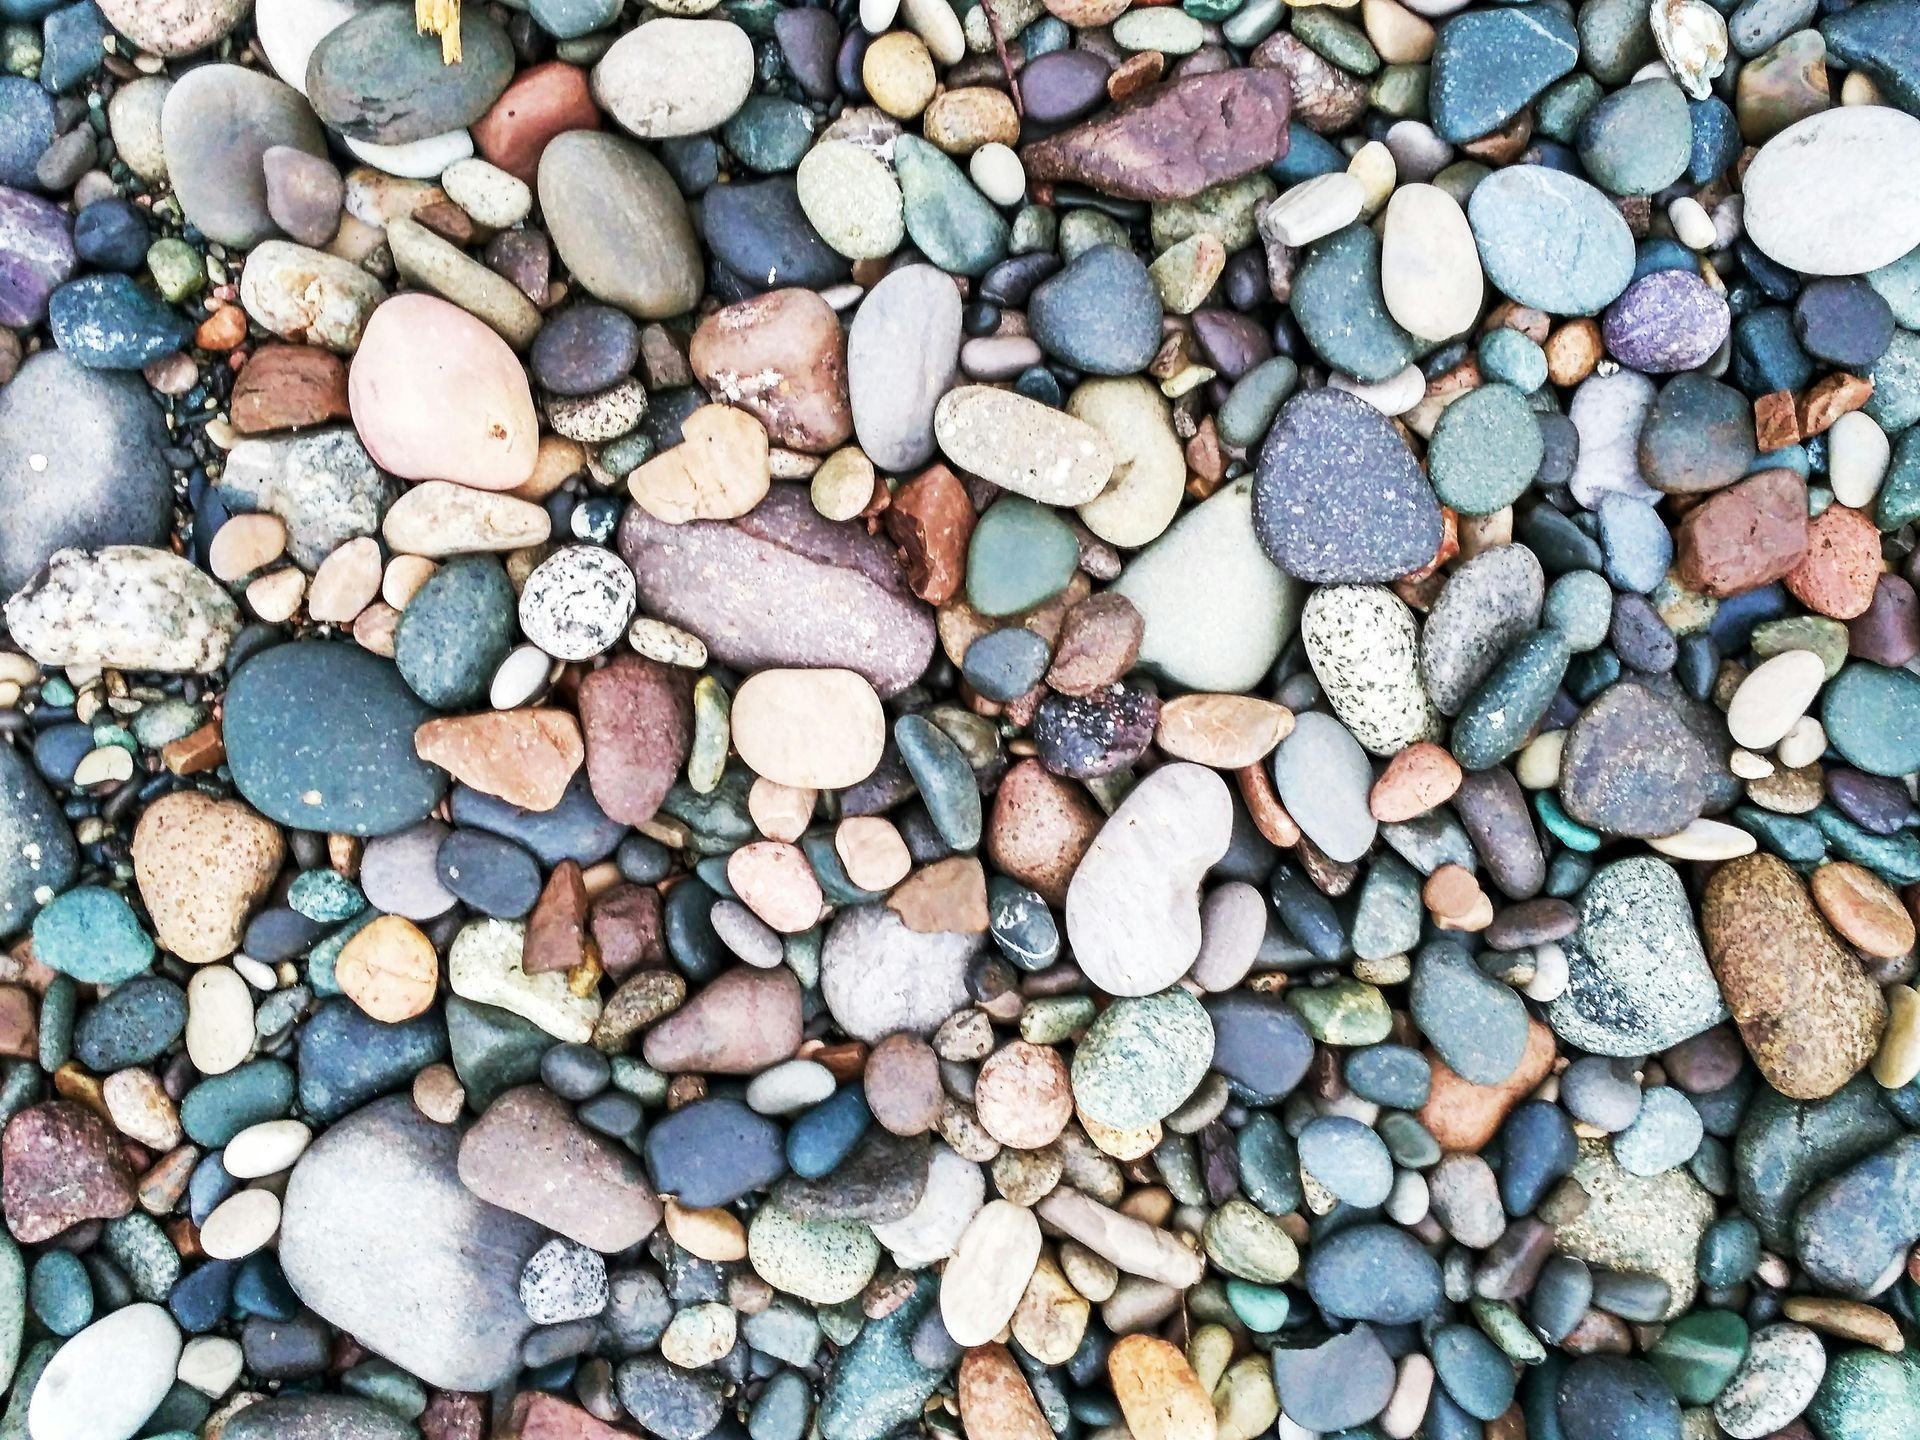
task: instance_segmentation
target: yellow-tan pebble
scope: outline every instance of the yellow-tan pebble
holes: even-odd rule
[[[403,610],[414,594],[439,567],[436,562],[423,556],[402,554],[394,557],[388,562],[380,583],[380,598],[395,611]]]
[[[963,1430],[970,1440],[1050,1440],[1052,1432],[1024,1374],[1004,1344],[987,1344],[972,1349],[962,1358],[956,1378],[955,1393]]]
[[[723,1208],[687,1207],[670,1198],[664,1202],[664,1223],[670,1237],[683,1249],[700,1259],[715,1263],[729,1263],[744,1259],[747,1254],[747,1232],[737,1217]]]
[[[1216,1418],[1211,1398],[1183,1354],[1170,1343],[1149,1335],[1129,1334],[1116,1341],[1109,1355],[1108,1369],[1115,1396],[1134,1440],[1215,1440]]]
[[[1397,165],[1390,150],[1381,141],[1370,141],[1355,152],[1348,163],[1347,172],[1361,182],[1364,192],[1361,214],[1363,218],[1371,218],[1384,206],[1393,193],[1397,177]]]
[[[382,563],[378,543],[368,536],[361,536],[347,542],[330,553],[316,569],[308,594],[308,610],[310,619],[322,623],[349,624],[378,596],[382,578]]]
[[[1363,29],[1386,64],[1414,64],[1428,62],[1435,44],[1436,32],[1430,23],[1395,0],[1362,0],[1361,8]]]
[[[829,455],[819,466],[810,481],[810,499],[815,509],[829,521],[846,521],[860,515],[874,496],[875,470],[871,461],[858,446],[847,446]]]
[[[858,816],[844,819],[837,828],[834,837],[835,849],[851,881],[860,888],[871,891],[887,891],[906,877],[912,865],[909,849],[894,824],[882,816]]]
[[[1920,993],[1909,985],[1893,985],[1885,992],[1889,1010],[1889,1018],[1872,1064],[1874,1078],[1884,1089],[1899,1089],[1920,1075]]]
[[[1835,1297],[1811,1296],[1793,1296],[1784,1301],[1783,1312],[1786,1319],[1841,1338],[1871,1345],[1887,1353],[1900,1353],[1904,1348],[1904,1341],[1897,1322],[1884,1311],[1863,1302]]]
[[[230,582],[262,569],[280,557],[286,546],[286,530],[284,522],[277,516],[264,513],[234,515],[215,532],[208,551],[208,567],[219,580]]]
[[[1042,1254],[1011,1321],[1013,1335],[1028,1353],[1045,1365],[1064,1364],[1078,1349],[1087,1328],[1091,1307],[1088,1299],[1076,1290],[1061,1267],[1051,1256]]]
[[[431,1005],[438,985],[438,959],[432,942],[414,923],[396,915],[382,915],[354,935],[340,952],[336,962],[336,980],[342,991],[371,1018],[387,1023],[398,1023],[420,1015]]]
[[[1881,959],[1894,959],[1905,955],[1915,946],[1916,926],[1898,894],[1877,875],[1856,863],[1841,861],[1820,866],[1810,877],[1810,889],[1816,905],[1842,938],[1866,955]]]
[[[257,578],[246,587],[245,596],[248,607],[263,621],[277,623],[290,619],[298,610],[306,588],[306,578],[300,570],[290,567]]]
[[[812,789],[785,785],[760,777],[753,782],[748,795],[748,814],[762,835],[771,840],[795,842],[804,834],[810,822],[817,799],[817,792]]]
[[[876,39],[868,49],[862,64],[862,80],[873,102],[889,115],[902,120],[918,117],[934,97],[936,76],[931,54],[918,36],[906,31],[892,31]]]
[[[926,106],[923,124],[924,137],[949,154],[966,155],[988,143],[1014,144],[1018,139],[1020,131],[1019,117],[1009,96],[1000,90],[985,86],[968,86],[944,91]]]

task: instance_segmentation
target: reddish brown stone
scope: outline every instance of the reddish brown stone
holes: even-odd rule
[[[242,434],[253,435],[349,419],[347,368],[340,358],[318,346],[268,345],[255,352],[235,379],[231,401],[231,417],[234,428]]]
[[[587,1411],[550,1394],[530,1390],[515,1396],[499,1440],[631,1440],[630,1434],[598,1419]]]
[[[609,816],[628,825],[650,821],[685,763],[692,743],[692,685],[687,671],[635,655],[626,655],[581,678],[577,703],[585,738],[587,771],[594,797]]]
[[[910,1136],[927,1133],[937,1124],[944,1097],[937,1056],[927,1042],[916,1036],[904,1033],[886,1037],[874,1046],[865,1064],[863,1086],[869,1107],[878,1125],[895,1135]]]
[[[600,117],[590,93],[586,72],[563,62],[555,61],[535,66],[521,73],[470,130],[480,156],[531,185],[536,182],[539,158],[550,140],[567,130],[599,129]]]
[[[527,920],[522,968],[529,973],[571,970],[584,963],[593,953],[586,931],[588,899],[579,863],[569,858],[557,864]]]
[[[1791,390],[1781,390],[1760,396],[1754,402],[1756,441],[1762,452],[1768,452],[1798,443],[1801,438],[1795,398]]]
[[[845,336],[834,310],[813,291],[792,288],[774,291],[723,307],[702,319],[691,340],[688,361],[711,398],[740,407],[761,421],[773,445],[820,454],[844,444],[854,430],[848,391]]]
[[[978,516],[963,484],[945,464],[935,463],[896,490],[882,520],[888,536],[898,545],[911,590],[929,604],[943,605],[958,594],[965,577],[967,549]]]
[[[802,1036],[802,996],[793,972],[783,968],[764,970],[742,965],[722,973],[671,1015],[664,1018],[645,1035],[642,1054],[647,1064],[664,1073],[753,1075],[794,1055]]]
[[[1808,524],[1806,555],[1784,580],[1789,591],[1812,611],[1837,619],[1849,620],[1864,613],[1871,603],[1883,568],[1879,530],[1866,513],[1834,504]]]
[[[1862,407],[1873,393],[1873,383],[1870,379],[1839,371],[1824,376],[1809,388],[1799,404],[1798,427],[1802,438],[1811,438],[1826,431],[1843,415]]]
[[[448,770],[458,781],[527,809],[546,812],[558,804],[584,756],[580,728],[572,715],[556,709],[526,709],[444,717],[428,721],[417,728],[413,740],[418,757]]]
[[[1134,665],[1144,633],[1144,619],[1130,601],[1116,592],[1102,592],[1071,608],[1063,621],[1046,681],[1054,689],[1070,696],[1086,697],[1121,679]]]
[[[8,1122],[0,1139],[0,1199],[8,1228],[16,1240],[29,1244],[49,1239],[85,1220],[119,1218],[132,1212],[136,1202],[135,1184],[112,1128],[96,1112],[70,1100],[52,1100],[23,1109]]]
[[[987,832],[987,852],[999,870],[1035,890],[1054,907],[1064,906],[1068,882],[1103,823],[1104,816],[1079,785],[1051,774],[1035,759],[1025,759],[1010,768],[997,790]]]
[[[1246,68],[1193,76],[1153,88],[1069,130],[1025,146],[1021,153],[1030,180],[1080,183],[1111,196],[1148,201],[1186,200],[1213,186],[1260,171],[1287,153],[1290,76],[1266,70]],[[1366,88],[1355,80],[1363,108]]]
[[[1791,469],[1766,469],[1701,501],[1682,521],[1676,534],[1676,568],[1683,581],[1711,597],[1729,597],[1781,579],[1798,567],[1808,548],[1805,483]]]
[[[1849,621],[1850,652],[1853,656],[1892,668],[1901,668],[1920,653],[1920,600],[1910,582],[1898,575],[1884,574],[1878,578],[1872,599],[1866,611]]]
[[[486,1396],[464,1392],[434,1391],[427,1407],[417,1422],[425,1440],[483,1440],[486,1430],[488,1404]]]
[[[26,990],[13,986],[0,987],[0,1056],[29,1059],[37,1057],[37,1020],[33,998]]]
[[[1529,1020],[1528,1042],[1519,1066],[1505,1081],[1484,1087],[1464,1080],[1436,1055],[1429,1057],[1433,1078],[1428,1101],[1418,1113],[1418,1118],[1445,1150],[1477,1152],[1491,1141],[1509,1112],[1548,1075],[1556,1055],[1553,1032],[1538,1020]]]
[[[622,884],[606,892],[593,903],[589,923],[603,969],[617,982],[642,967],[662,965],[666,958],[662,935],[662,900],[658,891],[644,885]]]
[[[962,855],[939,860],[915,872],[893,890],[887,902],[910,930],[920,933],[985,933],[989,922],[984,869],[976,857]]]

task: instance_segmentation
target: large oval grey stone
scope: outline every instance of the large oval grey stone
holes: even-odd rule
[[[325,132],[299,92],[255,70],[232,64],[209,64],[185,72],[168,93],[162,113],[162,139],[169,179],[187,219],[212,241],[247,248],[280,233],[268,210],[263,156],[268,147],[287,146],[323,158],[327,153]]]
[[[160,452],[171,443],[162,414],[138,375],[86,368],[51,348],[28,358],[15,378],[0,391],[0,592],[11,594],[33,576],[58,549],[92,549],[113,544],[163,545],[172,519],[172,479]]]
[[[1593,315],[1618,296],[1632,279],[1635,256],[1632,232],[1608,196],[1586,181],[1543,165],[1515,165],[1487,176],[1472,192],[1467,212],[1488,280],[1514,301],[1559,315]]]
[[[1920,244],[1920,180],[1912,160],[1920,150],[1920,119],[1885,105],[1860,105],[1821,111],[1789,126],[1762,146],[1742,177],[1746,233],[1761,252],[1779,264],[1809,275],[1854,275],[1889,264]]]
[[[925,463],[935,453],[934,412],[938,401],[954,384],[961,336],[962,306],[959,291],[950,276],[930,265],[909,265],[893,271],[873,287],[856,312],[848,333],[848,386],[857,437],[876,467],[884,471],[908,471]]]
[[[704,289],[700,249],[684,200],[664,166],[638,145],[617,136],[582,130],[557,135],[541,153],[537,181],[540,204],[552,242],[576,281],[595,297],[643,319],[667,318],[691,310]]]
[[[437,1388],[484,1392],[509,1381],[519,1369],[521,1343],[533,1326],[518,1301],[519,1272],[548,1236],[539,1225],[476,1199],[459,1181],[456,1168],[460,1131],[425,1119],[405,1095],[375,1102],[337,1122],[308,1149],[293,1170],[284,1199],[279,1242],[279,1261],[301,1302],[371,1350]]]

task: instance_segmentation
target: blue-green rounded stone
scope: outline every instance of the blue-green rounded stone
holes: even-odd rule
[[[92,1282],[84,1263],[69,1250],[51,1249],[44,1252],[34,1261],[28,1283],[28,1299],[34,1314],[48,1329],[63,1337],[73,1335],[92,1321],[95,1306]]]
[[[103,887],[82,885],[55,898],[35,918],[32,927],[34,957],[54,970],[85,983],[110,985],[122,983],[147,970],[155,954],[155,945],[123,895]]]
[[[1899,777],[1920,768],[1920,676],[1859,661],[1848,663],[1827,687],[1822,702],[1822,720],[1833,748],[1849,763],[1872,774]]]
[[[1071,529],[1054,511],[1019,495],[1006,495],[988,508],[978,521],[969,544],[966,583],[969,602],[984,615],[997,617],[1023,613],[1054,598],[1067,586],[1079,561],[1078,543]]]
[[[1546,453],[1543,435],[1524,394],[1510,385],[1494,381],[1464,394],[1443,412],[1433,431],[1428,453],[1429,477],[1440,500],[1462,514],[1485,515],[1502,509],[1520,496],[1534,478]]]
[[[394,662],[409,688],[426,703],[440,709],[458,709],[478,704],[486,697],[491,679],[511,650],[516,636],[516,595],[500,561],[487,553],[452,557],[439,567],[418,589],[401,614],[394,636]]]

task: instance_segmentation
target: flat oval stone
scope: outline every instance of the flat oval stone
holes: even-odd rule
[[[1516,990],[1484,974],[1456,944],[1437,940],[1423,949],[1414,967],[1409,998],[1415,1019],[1441,1059],[1461,1077],[1476,1085],[1496,1086],[1507,1080],[1521,1064],[1528,1042],[1527,1009]]]
[[[23,191],[0,187],[0,323],[15,328],[34,326],[46,318],[48,301],[53,290],[69,278],[77,263],[73,221],[60,207]]]
[[[1080,967],[1097,986],[1113,995],[1148,995],[1164,988],[1190,967],[1200,947],[1199,883],[1205,872],[1226,852],[1232,827],[1232,799],[1217,773],[1188,762],[1165,765],[1140,782],[1108,819],[1069,884],[1066,906],[1068,935]]]
[[[38,1375],[26,1408],[26,1431],[38,1440],[105,1440],[139,1431],[166,1397],[182,1348],[181,1332],[166,1308],[141,1301],[111,1312],[65,1342]]]
[[[1432,1314],[1444,1300],[1439,1266],[1408,1233],[1390,1224],[1354,1224],[1321,1240],[1309,1251],[1304,1273],[1305,1285],[1314,1302],[1329,1315],[1386,1324],[1408,1324]]]
[[[1497,289],[1518,303],[1559,315],[1593,315],[1617,297],[1634,277],[1634,240],[1625,220],[1604,193],[1581,179],[1542,165],[1515,165],[1489,174],[1473,191],[1466,208],[1487,277]]]
[[[1546,87],[1575,67],[1580,55],[1580,39],[1570,19],[1556,12],[1500,8],[1454,16],[1441,25],[1433,48],[1429,99],[1435,131],[1445,140],[1457,144],[1493,132],[1522,111]]]
[[[1033,337],[1053,358],[1086,374],[1113,376],[1131,374],[1144,368],[1159,348],[1161,306],[1144,264],[1128,249],[1115,245],[1097,245],[1075,256],[1069,264],[1034,290],[1028,302],[1028,319]]]
[[[410,1440],[415,1432],[403,1418],[380,1402],[350,1394],[289,1394],[263,1397],[232,1415],[221,1429],[225,1440]]]
[[[1574,722],[1563,753],[1559,798],[1575,820],[1611,835],[1670,836],[1698,817],[1706,805],[1709,758],[1674,706],[1653,690],[1632,680],[1612,685]]]
[[[1071,1073],[1074,1102],[1079,1113],[1102,1125],[1124,1130],[1154,1124],[1177,1110],[1204,1078],[1213,1058],[1214,1032],[1210,1016],[1188,992],[1175,988],[1157,996],[1119,1000],[1105,1010],[1076,1045]]]
[[[593,69],[590,82],[595,100],[625,129],[644,140],[692,136],[718,127],[733,116],[747,98],[755,77],[753,45],[745,31],[729,20],[714,18],[683,18],[671,15],[652,20],[619,37]]]
[[[1404,370],[1418,352],[1420,344],[1397,324],[1388,310],[1381,286],[1381,243],[1369,226],[1354,224],[1307,246],[1294,274],[1289,307],[1314,351],[1330,366],[1367,384],[1382,383]]]
[[[847,381],[855,431],[862,447],[877,468],[890,472],[907,471],[923,464],[935,453],[934,414],[936,405],[952,384],[958,365],[962,307],[959,291],[949,276],[929,265],[896,267],[869,291],[854,315],[847,339]]]
[[[1920,186],[1909,162],[1920,142],[1920,119],[1890,107],[1844,106],[1812,115],[1792,124],[1764,144],[1742,177],[1745,233],[1768,259],[1806,275],[1854,275],[1888,265],[1920,244]]]
[[[1333,717],[1318,711],[1296,715],[1295,728],[1274,753],[1272,767],[1280,799],[1303,832],[1331,859],[1343,863],[1359,859],[1371,847],[1378,828],[1367,803],[1374,777],[1366,753],[1350,732]]]
[[[262,158],[268,149],[282,145],[318,158],[326,155],[325,133],[297,90],[256,71],[232,64],[208,64],[186,71],[168,91],[160,122],[168,177],[187,219],[211,241],[247,249],[280,233],[267,204],[267,184]]]
[[[1705,364],[1727,338],[1731,319],[1726,301],[1690,271],[1672,269],[1656,271],[1636,281],[1607,308],[1601,327],[1608,350],[1624,364],[1646,373],[1671,373]]]
[[[505,30],[482,10],[459,14],[460,63],[445,65],[439,36],[422,32],[402,6],[372,5],[328,32],[314,47],[306,68],[305,93],[321,120],[346,138],[396,147],[462,129],[481,119],[514,75],[514,54]]]
[[[698,1207],[728,1205],[753,1190],[769,1185],[787,1170],[778,1123],[757,1115],[738,1100],[718,1098],[696,1101],[664,1117],[648,1131],[643,1152],[657,1192],[677,1198],[681,1204]]]
[[[1484,282],[1473,232],[1459,203],[1444,190],[1429,184],[1405,184],[1396,189],[1386,206],[1380,263],[1382,295],[1389,314],[1404,329],[1420,339],[1438,342],[1466,332],[1477,318],[1484,298]]]
[[[540,208],[556,251],[580,285],[591,295],[640,319],[662,319],[692,310],[703,290],[700,249],[685,202],[665,167],[643,148],[620,137],[587,130],[571,130],[550,140],[540,155],[537,180]]]
[[[1480,553],[1454,571],[1430,609],[1420,639],[1421,670],[1427,690],[1442,714],[1457,713],[1513,644],[1538,624],[1545,593],[1545,577],[1536,554],[1525,545],[1502,545]]]
[[[1421,681],[1417,624],[1410,609],[1389,589],[1378,586],[1339,585],[1319,587],[1301,612],[1301,636],[1311,667],[1339,718],[1368,751],[1387,757],[1418,741],[1437,739],[1443,725]]]
[[[1873,775],[1902,776],[1920,767],[1920,679],[1908,672],[1857,661],[1847,664],[1827,687],[1821,702],[1821,717],[1833,748],[1852,765]]]
[[[1113,456],[1104,438],[1091,425],[1017,392],[984,385],[968,385],[949,391],[936,406],[934,421],[939,446],[953,465],[1044,505],[1071,506],[1086,504],[1102,491],[1113,475]]]
[[[304,640],[274,647],[245,663],[230,681],[225,704],[224,735],[236,786],[255,807],[275,820],[298,828],[370,836],[398,831],[426,817],[447,791],[446,772],[417,758],[412,733],[434,713],[408,689],[394,665],[354,645]]]

